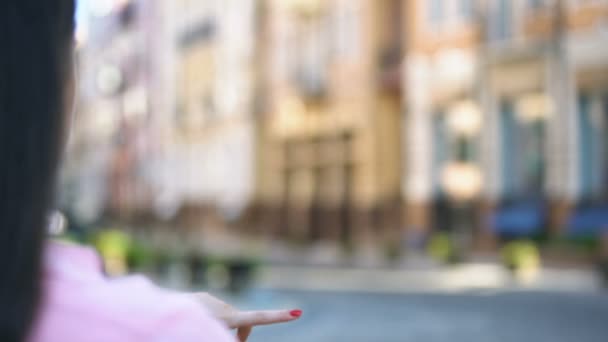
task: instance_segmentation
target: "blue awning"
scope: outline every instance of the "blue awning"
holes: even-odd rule
[[[599,206],[576,209],[569,219],[567,229],[569,236],[596,236],[603,232],[608,231],[608,205]]]
[[[499,235],[520,236],[530,236],[539,233],[543,227],[545,223],[546,214],[544,205],[536,202],[524,202],[505,206],[498,209],[490,219],[490,224],[493,230]]]

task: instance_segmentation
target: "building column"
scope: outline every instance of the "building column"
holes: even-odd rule
[[[482,202],[480,209],[480,232],[477,243],[481,249],[492,249],[496,243],[494,234],[489,224],[489,217],[493,213],[500,198],[501,192],[501,171],[502,167],[501,154],[501,139],[499,101],[496,89],[494,89],[491,77],[490,66],[485,58],[476,62],[479,63],[477,76],[478,82],[477,94],[483,118],[482,125],[482,129],[480,133],[480,161],[484,184],[480,197]]]
[[[432,195],[432,158],[433,152],[432,129],[431,86],[431,67],[429,59],[421,55],[409,55],[406,60],[404,71],[406,106],[407,111],[403,120],[404,129],[403,140],[403,159],[406,164],[403,169],[402,193],[406,203],[405,218],[407,232],[415,237],[425,234],[430,229],[429,225],[428,210]]]
[[[547,92],[552,100],[553,109],[547,123],[547,136],[546,153],[547,159],[546,188],[547,194],[552,202],[553,212],[551,226],[553,233],[562,232],[569,209],[576,199],[579,187],[577,154],[579,137],[577,114],[576,87],[573,67],[568,63],[567,56],[561,53],[549,54],[546,76]]]

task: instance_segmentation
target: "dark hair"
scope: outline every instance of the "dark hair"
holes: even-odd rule
[[[41,298],[41,265],[48,216],[54,196],[55,179],[61,153],[64,130],[65,89],[71,68],[71,52],[75,7],[74,0],[1,0],[0,5],[0,227],[0,341],[25,341],[35,320]]]

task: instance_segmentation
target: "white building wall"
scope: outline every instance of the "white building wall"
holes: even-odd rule
[[[432,161],[433,149],[432,137],[431,84],[431,72],[432,66],[430,60],[422,55],[409,55],[406,60],[405,73],[407,101],[408,106],[405,120],[406,132],[404,136],[404,151],[407,159],[402,192],[407,200],[414,203],[427,202],[432,198]]]
[[[569,123],[572,128],[573,135],[569,141],[569,149],[573,155],[570,161],[571,183],[569,198],[577,198],[580,194],[581,190],[580,177],[581,158],[580,153],[580,131],[577,118],[579,114],[578,110],[577,101],[579,88],[578,83],[578,75],[582,73],[597,73],[600,75],[608,70],[608,30],[599,25],[596,29],[587,32],[570,34],[565,43],[565,48],[567,59],[569,75],[569,88],[571,100],[571,116]],[[608,86],[608,77],[605,77],[606,81],[605,86]]]
[[[213,119],[206,122],[199,137],[174,142],[156,161],[155,171],[151,173],[159,193],[157,204],[161,210],[168,211],[186,202],[216,205],[228,216],[236,216],[248,203],[253,195],[254,181],[254,124],[252,115],[254,86],[254,51],[256,0],[220,0],[212,1],[191,2],[180,11],[175,11],[174,16],[177,22],[174,27],[174,39],[178,40],[185,31],[197,25],[200,21],[212,19],[215,25],[212,44],[214,76],[213,82],[214,112]]]
[[[498,97],[496,95],[496,91],[488,77],[489,73],[486,65],[479,66],[486,70],[480,71],[483,76],[478,76],[479,80],[479,102],[483,117],[483,126],[480,135],[480,164],[484,178],[484,185],[481,196],[487,200],[494,201],[499,199],[501,192],[501,171],[502,165],[500,155],[501,146],[500,145],[501,137],[499,109]]]
[[[554,55],[549,57],[546,76],[547,91],[553,100],[553,110],[548,120],[547,145],[546,144],[547,166],[546,189],[550,197],[556,199],[563,199],[572,201],[576,199],[579,185],[577,173],[578,161],[578,130],[576,91],[574,71],[566,56],[558,56]]]

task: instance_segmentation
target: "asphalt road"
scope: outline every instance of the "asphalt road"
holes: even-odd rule
[[[295,291],[253,290],[246,295],[230,300],[243,308],[301,308],[305,312],[300,321],[286,325],[256,328],[251,338],[252,342],[346,341],[353,342],[445,342],[451,341],[476,342],[522,342],[526,341],[577,342],[608,342],[608,295],[535,292],[473,292],[454,294],[386,294]]]

